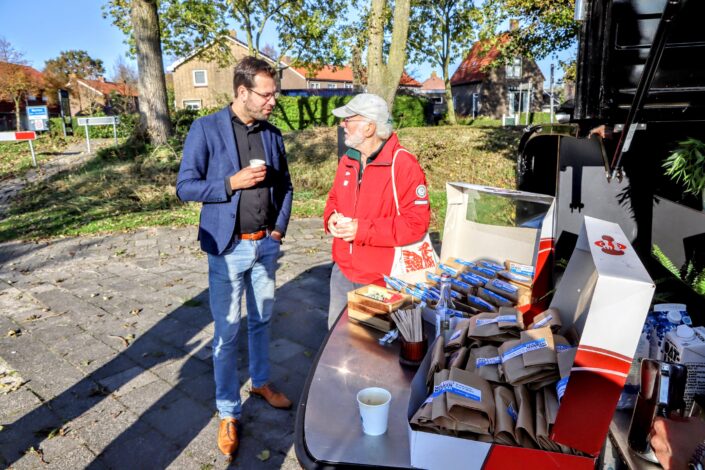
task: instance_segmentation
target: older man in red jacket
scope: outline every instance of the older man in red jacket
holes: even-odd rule
[[[340,160],[333,185],[329,193],[324,214],[325,229],[334,236],[332,254],[334,264],[331,274],[328,324],[330,329],[346,305],[348,291],[372,283],[384,286],[382,274],[389,274],[392,267],[395,247],[417,242],[427,234],[430,220],[430,206],[425,175],[415,156],[401,146],[396,134],[392,132],[391,117],[386,102],[377,95],[365,93],[356,96],[346,105],[333,110],[333,114],[342,119],[341,124],[345,131],[345,145],[350,148]]]

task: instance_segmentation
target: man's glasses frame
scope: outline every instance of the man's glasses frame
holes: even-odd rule
[[[279,92],[263,94],[251,88],[247,89],[262,98],[266,101],[268,101],[273,98],[275,99],[275,100],[279,98],[280,94]]]
[[[370,122],[369,120],[365,118],[359,119],[352,119],[353,116],[349,116],[351,117],[348,117],[341,119],[341,123],[343,123],[346,125],[352,122],[365,122],[369,123]]]

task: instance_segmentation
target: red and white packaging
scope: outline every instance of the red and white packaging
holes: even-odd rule
[[[408,429],[412,467],[432,469],[502,469],[516,467],[520,461],[522,468],[535,469],[569,468],[574,469],[593,469],[603,443],[631,364],[655,288],[654,284],[619,225],[586,216],[579,238],[550,306],[559,309],[563,327],[575,326],[580,338],[575,360],[560,406],[551,437],[555,441],[586,453],[586,457],[486,443]],[[412,383],[408,412],[409,419],[426,398],[425,378],[430,356],[427,355]],[[477,256],[493,256],[491,251]]]

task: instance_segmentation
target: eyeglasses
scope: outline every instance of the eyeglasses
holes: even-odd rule
[[[348,124],[352,122],[370,122],[366,119],[352,119],[352,117],[346,117],[341,120],[341,123]]]
[[[266,101],[268,101],[273,98],[275,99],[275,100],[279,98],[280,94],[279,92],[263,94],[251,88],[248,88],[248,90],[254,93],[262,98]]]

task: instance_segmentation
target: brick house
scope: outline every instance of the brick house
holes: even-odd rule
[[[451,77],[451,84],[456,114],[463,116],[486,116],[498,119],[504,116],[514,116],[527,110],[533,112],[541,110],[543,91],[544,76],[535,62],[531,59],[516,57],[507,64],[494,64],[499,54],[497,47],[491,47],[485,52],[485,43],[476,42],[465,59]]]
[[[44,82],[44,77],[41,72],[27,65],[10,64],[6,62],[0,62],[0,73],[9,73],[5,71],[10,67],[19,67],[29,77],[32,82],[38,84],[38,90],[28,96],[24,99],[20,100],[20,112],[23,128],[27,128],[26,115],[26,106],[36,106],[47,105],[47,98],[44,94],[43,86]],[[16,128],[15,103],[11,100],[0,100],[0,131],[15,130]],[[54,106],[49,106],[50,115],[56,115],[58,112],[58,107]]]
[[[172,74],[176,109],[190,108],[197,109],[223,106],[232,100],[233,65],[222,67],[217,62],[205,60],[197,56],[203,49],[198,49],[185,57],[177,60],[166,68]],[[288,59],[281,61],[280,89],[284,94],[297,95],[319,94],[315,90],[320,90],[321,94],[328,92],[339,94],[352,93],[353,83],[353,74],[350,66],[336,67],[326,66],[313,73],[304,68],[288,66]],[[232,35],[226,37],[232,54],[236,61],[248,55],[249,50],[246,44]],[[404,73],[400,82],[400,89],[417,89],[421,87],[420,83]],[[264,54],[259,54],[263,59],[275,66],[275,60]]]
[[[69,91],[71,115],[90,115],[97,109],[101,109],[109,113],[116,108],[126,108],[118,111],[131,112],[136,112],[138,104],[138,93],[135,88],[125,83],[119,83],[107,81],[101,77],[96,80],[77,78],[72,78],[67,87]],[[119,99],[122,103],[116,103]]]
[[[217,62],[205,60],[197,55],[203,50],[199,49],[167,66],[167,70],[172,73],[176,109],[197,109],[223,106],[232,101],[233,87],[233,65],[222,67]],[[281,89],[305,87],[306,78],[292,68],[286,67],[281,71]],[[248,55],[249,51],[247,44],[230,35],[226,37],[232,54],[236,61]],[[262,58],[275,66],[275,60],[261,53]]]

